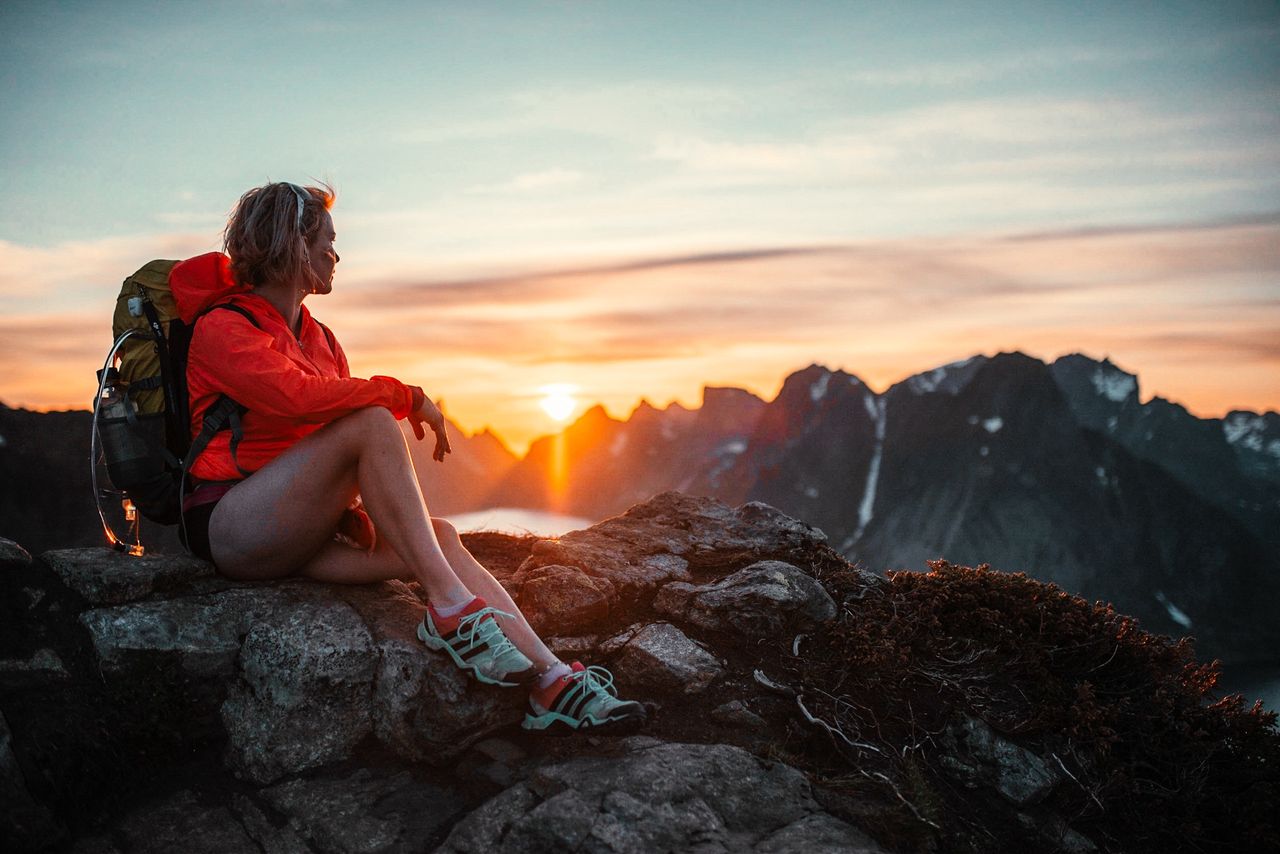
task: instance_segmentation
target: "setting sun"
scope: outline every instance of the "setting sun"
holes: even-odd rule
[[[578,402],[574,394],[578,390],[577,386],[566,384],[552,384],[541,387],[539,391],[544,395],[540,402],[540,406],[547,415],[557,422],[566,422],[578,406]]]

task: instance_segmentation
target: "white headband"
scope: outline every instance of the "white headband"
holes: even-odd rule
[[[303,234],[303,221],[304,207],[307,200],[310,197],[308,193],[297,185],[285,181],[285,185],[291,189],[297,198],[297,228],[300,234]]]

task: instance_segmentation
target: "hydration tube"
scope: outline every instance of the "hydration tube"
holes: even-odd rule
[[[144,334],[141,330],[129,329],[124,332],[114,343],[105,361],[100,376],[94,403],[91,436],[90,459],[91,481],[96,509],[105,534],[109,543],[113,549],[133,556],[142,556],[145,552],[135,529],[135,543],[127,543],[118,538],[103,514],[97,474],[99,451],[99,438],[98,423],[102,397],[109,369],[113,367],[116,355],[122,345],[131,335]]]

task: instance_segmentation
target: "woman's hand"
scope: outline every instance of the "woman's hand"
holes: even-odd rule
[[[422,441],[425,437],[424,425],[435,434],[436,442],[432,457],[438,462],[442,462],[451,449],[447,435],[444,416],[441,411],[419,387],[413,387],[415,408],[408,417],[417,439]]]

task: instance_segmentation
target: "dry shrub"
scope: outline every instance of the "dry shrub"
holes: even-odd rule
[[[1213,701],[1219,663],[1197,663],[1190,643],[1152,634],[1105,603],[1092,603],[1025,576],[931,561],[928,573],[895,572],[882,587],[868,587],[864,576],[838,560],[826,560],[813,569],[842,607],[836,624],[811,642],[793,675],[802,685],[810,712],[833,728],[829,740],[838,750],[835,762],[829,749],[813,752],[813,767],[830,778],[841,774],[841,766],[880,769],[904,802],[941,796],[951,807],[928,815],[955,849],[996,850],[1002,843],[973,793],[949,782],[937,764],[942,729],[960,714],[983,719],[998,732],[1054,762],[1074,778],[1058,786],[1047,805],[1105,849],[1131,851],[1280,850],[1274,806],[1280,802],[1280,742],[1275,715],[1234,695]],[[921,760],[930,770],[935,790],[925,793],[906,770]]]

